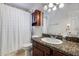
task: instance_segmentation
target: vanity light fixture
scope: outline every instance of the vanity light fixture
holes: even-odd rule
[[[54,11],[58,8],[55,6],[51,9]]]
[[[48,3],[50,4],[45,4],[44,7],[44,11],[52,12],[50,11],[54,10],[53,11],[57,10],[57,8],[63,8],[64,6],[64,4],[62,3]]]
[[[48,8],[48,6],[46,4],[44,7],[44,10],[47,10]]]
[[[64,4],[62,2],[60,5],[59,3],[59,8],[63,8],[64,6]]]
[[[60,3],[55,3],[58,4]]]
[[[51,9],[49,7],[48,12],[51,12]]]
[[[49,3],[48,6],[50,8],[52,8],[54,6],[53,3]]]

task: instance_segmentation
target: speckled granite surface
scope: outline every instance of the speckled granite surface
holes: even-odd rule
[[[61,44],[50,44],[42,41],[41,38],[33,38],[33,40],[45,45],[51,48],[51,49],[54,48],[58,49],[58,50],[72,55],[73,56],[79,56],[79,43],[69,41],[63,40],[63,43]]]

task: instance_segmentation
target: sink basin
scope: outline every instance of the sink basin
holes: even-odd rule
[[[58,39],[52,38],[42,38],[41,40],[47,43],[54,44],[62,44],[63,42],[63,41]]]

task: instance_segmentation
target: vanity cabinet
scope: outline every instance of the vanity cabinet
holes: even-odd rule
[[[57,49],[53,48],[52,49],[49,47],[40,43],[33,40],[33,56],[68,56],[69,54],[64,53]]]
[[[33,56],[49,56],[50,54],[50,49],[47,47],[37,42],[33,41]]]

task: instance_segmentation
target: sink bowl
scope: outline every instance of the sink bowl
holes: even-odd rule
[[[52,38],[42,38],[41,40],[47,43],[54,44],[62,44],[63,42],[63,41],[58,39]]]

